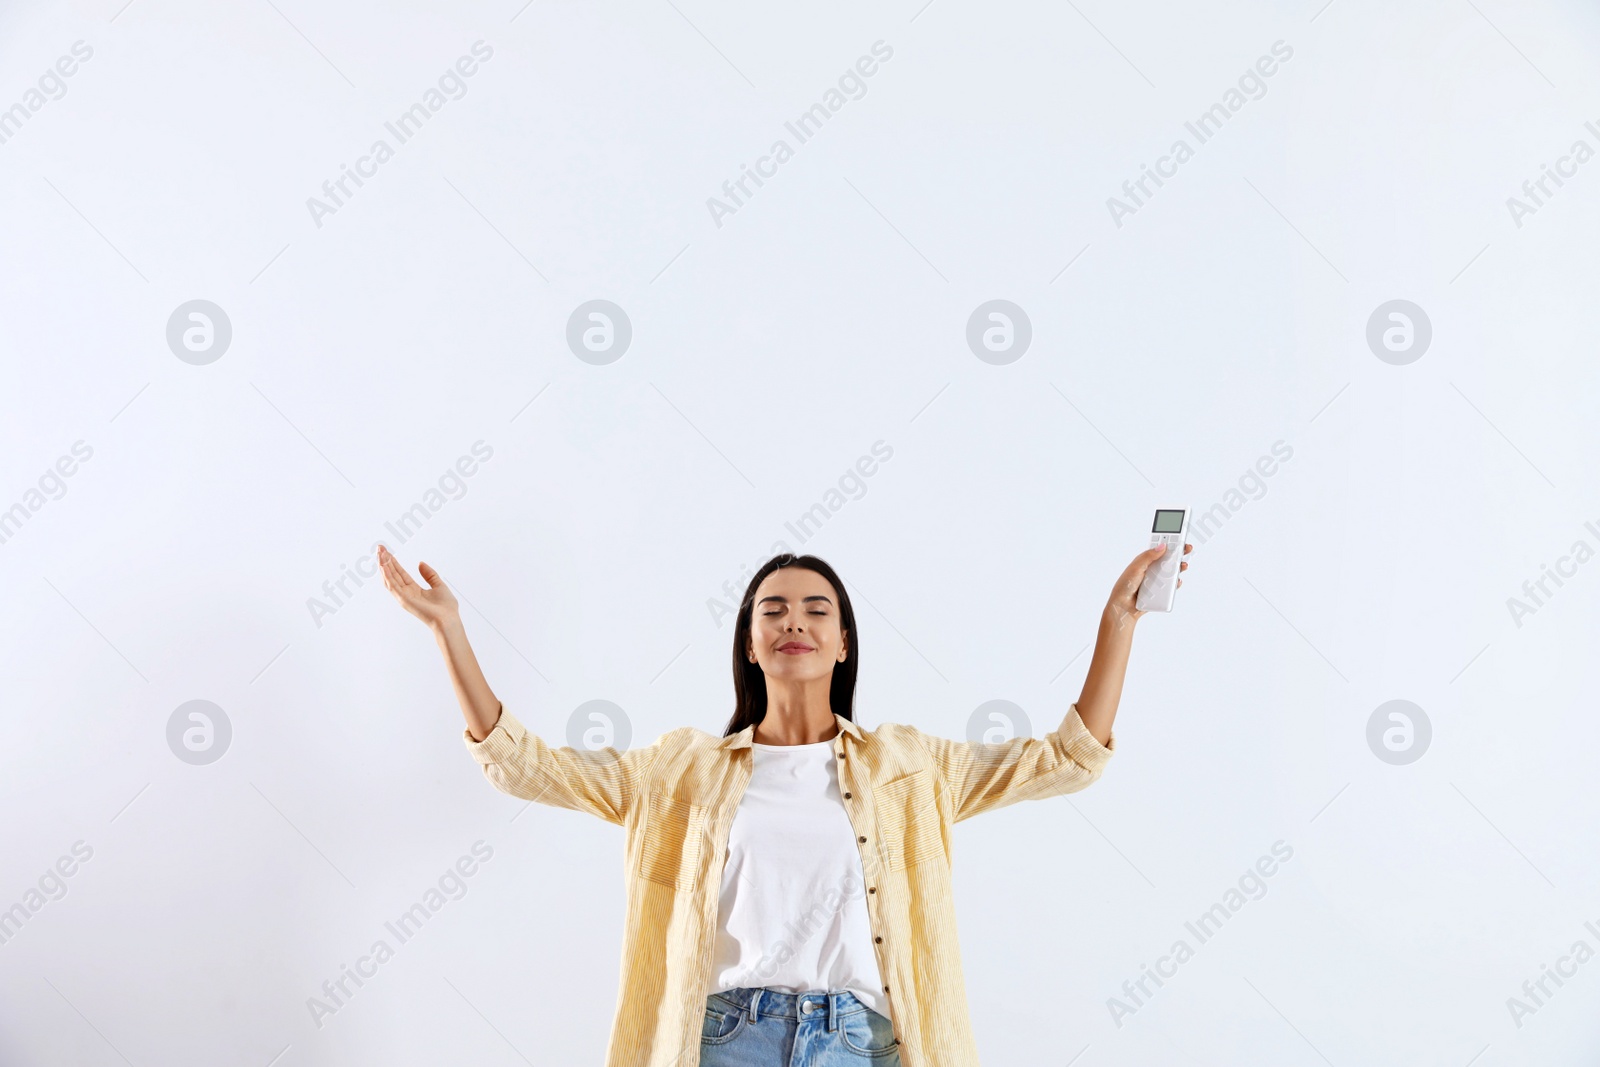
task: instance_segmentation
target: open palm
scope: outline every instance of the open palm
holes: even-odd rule
[[[385,587],[406,610],[432,628],[459,616],[459,605],[457,599],[436,571],[425,562],[419,562],[418,569],[427,586],[419,585],[388,549],[380,543],[378,557]]]

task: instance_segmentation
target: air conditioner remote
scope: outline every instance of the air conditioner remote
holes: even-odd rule
[[[1189,508],[1156,509],[1149,549],[1165,543],[1166,551],[1146,572],[1136,597],[1136,609],[1141,611],[1171,612],[1182,559],[1190,512]]]

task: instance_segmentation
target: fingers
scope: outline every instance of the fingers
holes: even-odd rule
[[[1157,545],[1138,554],[1129,565],[1123,577],[1135,580],[1141,580],[1148,569],[1156,564],[1165,550],[1165,545]]]
[[[405,587],[415,585],[409,574],[399,563],[392,553],[388,551],[386,547],[380,545],[380,563],[385,579],[385,584],[398,596]]]
[[[403,587],[414,587],[416,583],[408,569],[400,564],[397,558],[390,554],[390,565],[393,572],[399,579],[399,584]]]
[[[403,603],[398,588],[398,583],[391,565],[392,559],[381,546],[378,557],[380,574],[384,588],[389,591],[396,601]]]
[[[1183,551],[1185,555],[1186,554],[1190,553],[1193,549],[1194,546],[1190,543],[1185,543]]]
[[[428,584],[430,588],[437,588],[443,584],[442,580],[436,570],[425,562],[419,561],[418,568],[422,577]]]

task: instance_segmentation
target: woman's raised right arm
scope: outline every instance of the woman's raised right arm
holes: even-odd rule
[[[417,566],[428,587],[420,586],[390,552],[380,544],[379,561],[385,585],[405,609],[430,627],[442,652],[466,722],[465,743],[494,787],[512,796],[589,813],[615,824],[624,824],[661,744],[623,751],[610,747],[594,750],[552,746],[523,726],[516,716],[505,710],[489,687],[464,632],[456,599],[435,570],[423,561]]]
[[[425,562],[419,563],[419,571],[428,586],[419,585],[386,547],[380,544],[378,557],[385,586],[405,609],[429,626],[443,655],[450,678],[465,719],[468,733],[476,741],[482,742],[493,729],[501,714],[501,703],[490,689],[465,634],[457,600],[435,570]]]

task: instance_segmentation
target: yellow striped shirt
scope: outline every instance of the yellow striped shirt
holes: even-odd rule
[[[671,730],[649,746],[619,751],[553,747],[528,730],[503,705],[498,723],[481,743],[462,730],[466,746],[494,787],[513,796],[592,814],[625,828],[626,909],[618,1003],[604,1067],[697,1067],[729,828],[751,774],[752,726],[723,738],[689,726]],[[1074,703],[1059,728],[1042,737],[991,743],[954,741],[927,734],[908,724],[883,724],[869,731],[836,714],[839,731],[833,741],[843,802],[858,839],[871,932],[904,1067],[979,1067],[959,958],[950,866],[953,822],[1018,801],[1075,792],[1097,781],[1116,747],[1113,735],[1103,747],[1084,726]]]

